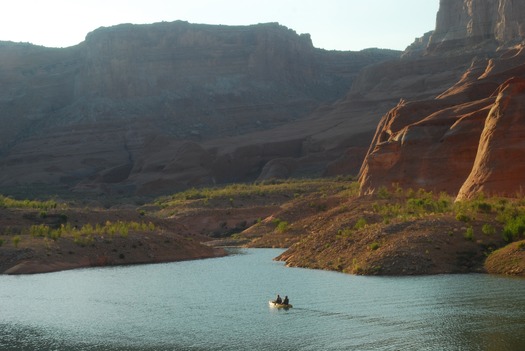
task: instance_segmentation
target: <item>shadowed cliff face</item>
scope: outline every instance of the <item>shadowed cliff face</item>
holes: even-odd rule
[[[518,0],[441,0],[436,22],[436,28],[430,40],[429,50],[436,51],[453,48],[461,48],[465,50],[465,46],[475,46],[481,43],[487,44],[491,42],[497,46],[521,42],[525,37],[525,7],[522,1]]]
[[[428,46],[427,55],[439,59],[463,56],[471,57],[472,63],[459,79],[441,94],[433,98],[416,101],[403,101],[382,117],[360,173],[360,179],[363,192],[373,191],[380,187],[390,187],[395,184],[408,188],[422,188],[438,192],[443,191],[458,195],[459,200],[473,197],[480,191],[490,195],[515,196],[520,193],[524,179],[523,165],[525,161],[522,142],[524,134],[522,117],[525,113],[524,104],[525,56],[521,29],[525,20],[525,3],[511,0],[472,1],[450,1],[442,0],[435,31]],[[459,40],[466,46],[462,49],[458,49]]]
[[[267,162],[275,158],[306,156],[305,146],[312,135],[326,130],[327,126],[316,122],[314,128],[297,126],[317,109],[345,96],[358,72],[366,65],[399,56],[398,52],[386,50],[367,50],[359,52],[331,52],[313,48],[309,35],[298,35],[293,31],[277,24],[232,27],[224,26],[195,25],[183,22],[146,25],[123,25],[99,29],[89,34],[84,42],[74,47],[62,49],[51,49],[24,44],[0,43],[0,123],[0,187],[39,183],[61,185],[80,190],[142,192],[158,193],[196,185],[256,179]],[[325,159],[306,170],[320,174],[329,162]]]

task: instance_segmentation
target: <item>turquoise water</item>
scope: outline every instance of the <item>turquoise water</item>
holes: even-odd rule
[[[0,350],[324,350],[468,350],[525,351],[525,280],[481,275],[459,275],[385,278],[352,276],[338,273],[284,267],[282,263],[271,260],[282,251],[270,249],[249,249],[225,258],[152,265],[78,270],[27,276],[0,276]],[[289,296],[294,308],[287,311],[271,309],[267,302],[277,294]]]

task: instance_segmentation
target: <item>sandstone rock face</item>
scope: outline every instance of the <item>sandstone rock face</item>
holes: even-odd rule
[[[26,44],[0,43],[0,123],[0,186],[7,187],[39,183],[71,187],[78,191],[84,190],[152,193],[177,190],[189,186],[256,179],[266,163],[276,158],[299,157],[309,163],[308,153],[323,151],[319,144],[331,136],[322,136],[319,141],[311,137],[335,127],[339,121],[322,121],[320,117],[308,117],[315,111],[344,97],[361,69],[370,64],[399,56],[399,52],[384,50],[365,50],[361,52],[332,52],[313,48],[309,35],[297,35],[294,31],[277,24],[232,27],[222,26],[194,25],[183,21],[148,25],[123,25],[95,30],[87,36],[85,42],[71,48],[51,49]],[[321,173],[330,159],[326,158],[313,172]],[[332,150],[347,146],[331,138]],[[372,129],[373,121],[368,123],[368,130]],[[348,140],[340,130],[339,137]],[[337,158],[335,151],[330,157]]]
[[[381,187],[391,187],[394,183],[406,188],[422,188],[439,192],[443,191],[453,194],[459,194],[458,199],[470,198],[480,191],[490,195],[516,196],[523,181],[524,150],[522,141],[524,134],[522,117],[524,109],[524,102],[525,54],[522,46],[493,53],[495,58],[474,60],[471,66],[456,84],[434,99],[409,102],[401,101],[399,105],[384,116],[380,123],[368,154],[362,167],[360,177],[363,192],[373,191]]]
[[[442,50],[448,48],[458,48],[467,45],[474,46],[482,42],[491,41],[500,46],[512,43],[518,43],[525,39],[525,2],[518,0],[441,0],[436,22],[436,28],[430,40],[429,49],[434,50]]]
[[[441,62],[467,57],[471,57],[471,64],[456,82],[435,97],[408,101],[403,100],[382,118],[360,172],[361,188],[363,192],[372,192],[381,187],[400,186],[406,188],[419,188],[458,195],[458,200],[470,198],[481,192],[490,195],[515,196],[522,193],[525,150],[522,140],[525,135],[523,127],[525,63],[523,27],[525,23],[525,2],[509,0],[468,0],[462,1],[442,0],[437,18],[436,28],[431,37],[426,51],[423,55],[417,43],[409,48],[403,57],[419,57],[419,61],[429,57]]]
[[[480,192],[506,197],[523,196],[523,187],[525,183],[525,114],[525,78],[512,78],[501,85],[495,102],[486,118],[473,168],[467,179],[459,191],[458,199],[469,198]],[[525,74],[525,66],[522,70]]]

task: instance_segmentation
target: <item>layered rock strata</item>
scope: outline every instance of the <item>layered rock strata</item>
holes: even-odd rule
[[[69,187],[78,190],[154,193],[176,190],[190,186],[256,179],[267,162],[279,158],[302,158],[309,165],[297,168],[298,172],[322,173],[330,161],[337,158],[337,151],[323,156],[323,162],[311,161],[309,155],[323,148],[311,137],[328,131],[340,122],[311,122],[310,114],[344,97],[361,69],[369,64],[400,56],[399,52],[373,49],[359,52],[333,52],[313,48],[309,35],[299,35],[292,30],[277,24],[232,27],[188,24],[184,21],[146,25],[123,25],[99,29],[89,34],[84,42],[71,48],[51,49],[26,44],[0,43],[0,124],[0,184],[3,188],[39,183]],[[344,140],[332,147],[341,151],[348,143],[348,137],[340,137]],[[363,151],[367,141],[358,145]],[[366,133],[370,131],[374,122],[370,122]]]
[[[525,39],[525,4],[519,0],[441,0],[436,22],[436,28],[430,40],[429,47],[431,51],[453,48],[472,48],[482,43],[486,44],[490,42],[499,46],[519,43]]]
[[[441,59],[470,55],[472,63],[457,82],[435,98],[418,100],[403,100],[393,109],[383,116],[361,169],[360,178],[363,193],[373,191],[381,187],[401,186],[407,188],[422,188],[439,192],[443,191],[458,195],[459,200],[474,197],[479,191],[489,195],[514,196],[520,193],[525,179],[522,166],[525,160],[522,140],[525,136],[522,126],[525,70],[525,60],[522,27],[525,23],[525,3],[511,0],[475,1],[450,1],[442,0],[435,31],[428,45],[426,56]],[[465,47],[459,49],[459,42]]]

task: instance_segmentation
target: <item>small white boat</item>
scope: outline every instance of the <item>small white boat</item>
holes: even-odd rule
[[[270,300],[269,303],[270,307],[281,309],[288,309],[294,307],[290,304],[277,303],[274,301]]]

